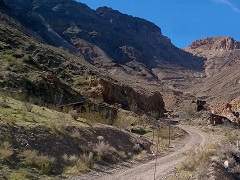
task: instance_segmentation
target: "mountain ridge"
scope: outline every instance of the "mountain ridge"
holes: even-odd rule
[[[214,77],[213,79],[221,78],[220,72],[228,69],[226,57],[232,58],[234,53],[227,50],[236,51],[240,44],[230,38],[221,37],[207,38],[194,42],[186,49],[182,50],[174,46],[169,38],[162,35],[161,28],[150,22],[144,19],[123,14],[118,11],[107,7],[103,7],[93,10],[86,5],[72,0],[49,0],[43,1],[37,0],[31,1],[11,0],[4,0],[5,4],[10,10],[11,15],[19,21],[29,32],[30,36],[35,37],[39,41],[68,51],[78,58],[83,59],[97,68],[101,71],[106,73],[128,85],[145,93],[150,92],[161,91],[165,94],[167,101],[171,95],[174,102],[169,103],[169,108],[178,101],[174,94],[182,95],[190,93],[198,97],[209,95],[206,93],[192,91],[193,87],[205,82],[210,82],[210,77]],[[224,65],[216,60],[221,58],[225,58]],[[212,64],[217,64],[213,69]],[[211,97],[214,94],[210,93]]]

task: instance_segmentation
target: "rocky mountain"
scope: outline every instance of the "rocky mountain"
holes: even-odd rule
[[[43,1],[37,0],[30,0],[26,1],[18,0],[1,0],[2,10],[8,13],[18,23],[17,27],[25,34],[40,43],[45,44],[68,51],[70,56],[75,59],[74,63],[84,61],[91,64],[99,74],[107,74],[124,86],[128,86],[143,94],[148,94],[151,96],[157,91],[161,93],[167,107],[171,107],[186,98],[192,98],[192,95],[200,97],[209,97],[209,100],[231,100],[237,96],[239,87],[239,77],[237,68],[239,63],[239,43],[233,39],[228,37],[223,37],[207,38],[195,41],[186,49],[182,50],[172,45],[170,39],[162,35],[161,29],[154,24],[146,20],[124,14],[107,7],[103,7],[93,10],[84,4],[71,0],[47,0]],[[60,73],[57,67],[51,71]]]
[[[210,100],[219,101],[225,102],[230,101],[239,96],[240,90],[240,76],[239,72],[240,64],[240,43],[232,38],[228,37],[215,37],[211,38],[206,38],[193,42],[190,46],[186,48],[186,51],[192,53],[197,56],[203,57],[207,59],[205,62],[205,72],[206,78],[204,78],[202,82],[194,88],[194,93],[204,97],[204,96],[209,97]]]
[[[139,110],[147,112],[149,111],[149,107],[154,107],[154,110],[160,113],[164,111],[164,103],[160,92],[151,94],[151,93],[144,94],[129,86],[124,84],[111,76],[88,63],[81,57],[69,53],[62,48],[56,48],[47,44],[43,38],[34,31],[28,28],[11,15],[12,10],[2,3],[2,7],[4,10],[0,12],[0,61],[2,65],[0,68],[0,84],[1,90],[7,91],[17,98],[23,94],[32,97],[36,103],[44,104],[59,105],[77,102],[87,98],[88,99],[90,93],[93,93],[92,90],[96,91],[96,89],[90,87],[88,77],[93,76],[97,77],[98,81],[105,82],[100,85],[101,87],[100,95],[102,100],[98,103],[106,102],[110,105],[124,103],[122,108],[129,109],[132,103],[139,105]],[[106,93],[117,91],[119,88],[120,90],[117,94],[113,93]],[[5,10],[10,11],[6,15]],[[126,92],[132,94],[130,96]],[[144,104],[142,101],[144,98]],[[153,104],[159,104],[156,106]]]
[[[89,8],[85,5],[71,0],[48,0],[44,1],[36,0],[32,1],[10,0],[4,0],[6,4],[12,11],[12,15],[18,19],[24,26],[31,30],[37,35],[42,38],[44,42],[57,47],[62,47],[72,53],[83,58],[92,64],[107,71],[118,78],[120,76],[131,83],[136,82],[135,76],[145,79],[159,79],[166,84],[173,87],[175,81],[183,81],[183,79],[191,79],[192,76],[197,77],[201,76],[200,72],[203,70],[203,59],[181,50],[172,45],[170,39],[162,35],[161,29],[152,23],[142,19],[123,14],[110,8],[105,7],[99,8],[96,11]]]

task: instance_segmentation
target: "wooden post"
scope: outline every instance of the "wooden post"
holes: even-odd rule
[[[169,121],[169,144],[168,148],[169,146],[168,150],[170,148],[170,144],[171,134],[171,130],[170,119]]]
[[[154,174],[154,180],[156,180],[156,176],[157,162],[158,155],[159,147],[159,133],[157,136],[157,148],[156,152],[155,161]]]
[[[152,143],[154,143],[155,131],[154,130],[155,128],[153,126],[152,130],[153,128],[153,134]]]
[[[239,141],[237,139],[237,151],[239,151]]]

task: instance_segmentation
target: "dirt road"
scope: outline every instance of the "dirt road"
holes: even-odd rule
[[[185,126],[180,125],[179,127],[183,129],[189,134],[189,138],[187,139],[185,143],[186,143],[183,147],[168,155],[160,158],[158,158],[157,163],[156,172],[156,176],[155,176],[157,180],[161,179],[168,173],[176,167],[176,165],[183,161],[184,161],[184,155],[182,154],[193,148],[196,148],[202,146],[206,144],[207,140],[209,140],[209,135],[207,134],[192,128]],[[96,177],[93,179],[102,180],[154,180],[154,174],[155,160],[153,160],[143,164],[137,165],[134,167],[128,169],[124,169],[116,172],[108,172],[104,175],[103,173],[100,177]]]

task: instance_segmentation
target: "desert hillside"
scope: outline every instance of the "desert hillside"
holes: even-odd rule
[[[197,79],[202,77],[204,59],[193,55],[173,46],[169,38],[162,35],[161,29],[154,24],[146,20],[139,18],[123,14],[110,8],[105,7],[99,8],[95,11],[83,4],[68,0],[61,1],[53,0],[44,2],[42,1],[35,1],[23,2],[19,0],[5,0],[5,4],[9,7],[13,17],[17,19],[21,24],[32,32],[45,43],[58,47],[62,47],[76,56],[80,57],[93,65],[119,79],[138,88],[145,87],[149,91],[155,91],[154,87],[147,81],[158,81],[159,86],[158,89],[168,87],[174,90],[180,91],[191,83]]]
[[[200,97],[206,97],[210,100],[212,100],[215,102],[229,102],[234,99],[238,97],[240,92],[240,76],[239,72],[240,62],[240,43],[232,38],[228,37],[216,37],[212,38],[207,38],[195,41],[190,46],[186,48],[186,51],[198,56],[206,58],[205,65],[205,72],[206,78],[204,78],[202,82],[196,86],[192,88],[195,94],[196,94]]]
[[[238,147],[238,136],[240,105],[239,101],[240,93],[240,43],[229,37],[209,37],[197,40],[185,49],[178,48],[172,44],[170,39],[162,34],[161,28],[147,20],[125,14],[108,7],[100,7],[94,10],[82,3],[72,0],[0,0],[0,143],[0,179],[20,180],[31,179],[51,179],[55,180],[66,179],[112,179],[125,177],[152,179],[153,163],[158,176],[166,178],[168,174],[184,179],[211,177],[215,176],[239,177],[239,153],[233,148]],[[217,119],[211,118],[214,113],[222,126],[216,126]],[[224,167],[225,160],[233,164]],[[186,154],[190,157],[185,161]],[[210,144],[215,141],[219,144]],[[224,137],[225,141],[219,142]]]

